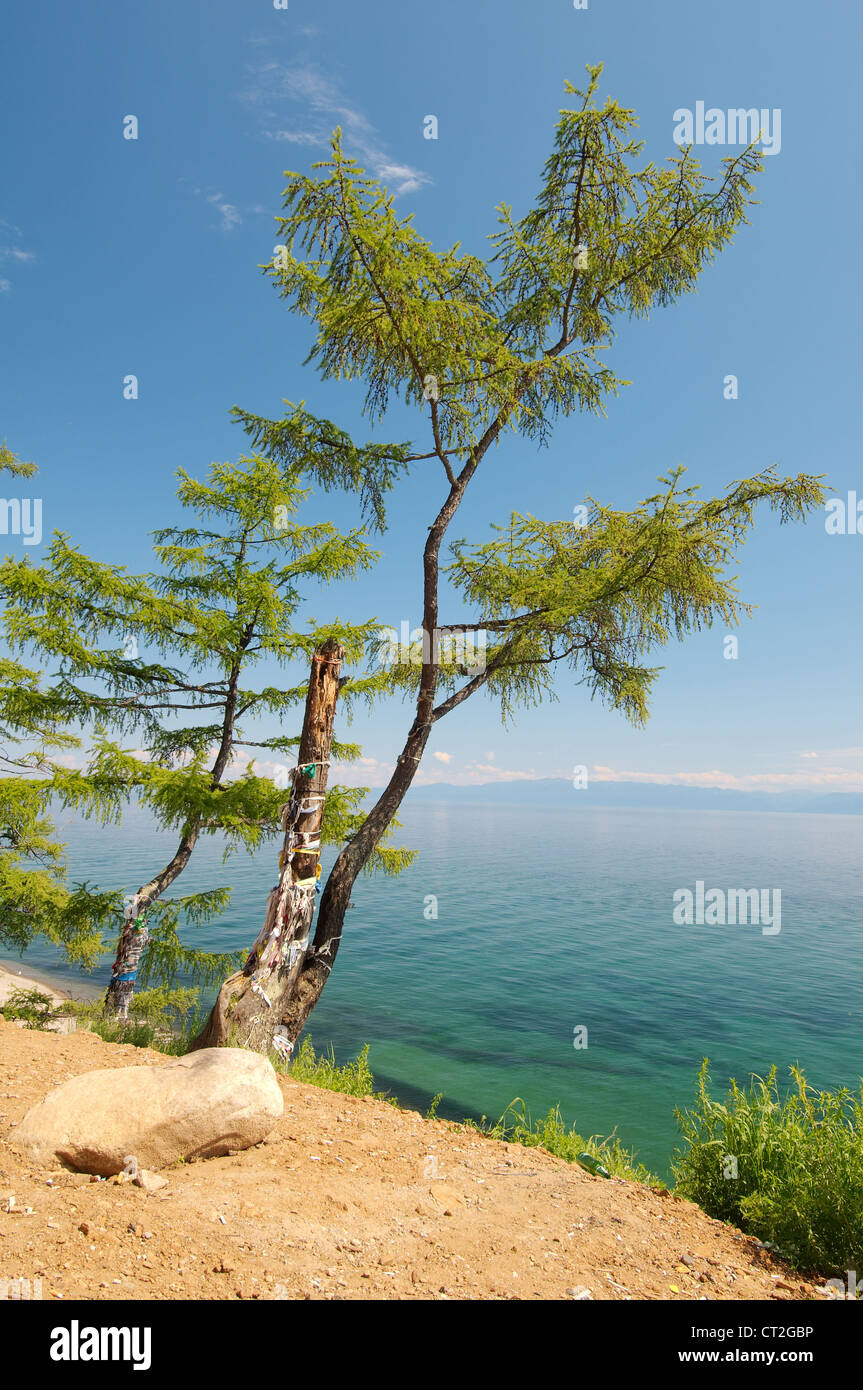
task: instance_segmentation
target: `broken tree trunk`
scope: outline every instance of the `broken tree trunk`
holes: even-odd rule
[[[281,815],[285,838],[279,861],[280,879],[269,895],[264,923],[244,968],[224,981],[205,1027],[193,1044],[193,1049],[229,1044],[267,1053],[273,1048],[289,1057],[295,1039],[285,1025],[292,995],[308,953],[320,860],[320,834],[343,647],[331,638],[313,654],[306,707],[296,767],[291,774],[292,794]]]

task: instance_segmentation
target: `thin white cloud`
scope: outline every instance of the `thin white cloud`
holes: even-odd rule
[[[217,209],[221,216],[221,229],[230,230],[242,222],[242,218],[237,207],[226,200],[222,192],[208,195],[206,200]]]
[[[328,148],[333,127],[341,125],[346,152],[356,156],[395,196],[415,192],[432,181],[428,175],[414,166],[395,161],[384,147],[377,132],[362,111],[349,103],[334,82],[313,65],[300,63],[286,64],[271,60],[250,67],[247,84],[241,95],[246,101],[260,110],[262,121],[268,122],[264,129],[266,138],[321,149]],[[302,123],[285,128],[278,123],[278,112],[287,103],[303,108],[304,116]]]
[[[71,769],[83,769],[86,765],[86,760],[83,754],[63,753],[54,756],[52,760],[59,765]]]
[[[426,176],[414,170],[409,166],[388,163],[379,165],[376,171],[377,177],[387,188],[394,187],[397,193],[404,194],[416,191],[429,181]]]
[[[535,769],[523,770],[507,769],[472,761],[463,765],[455,760],[455,755],[437,752],[418,770],[414,783],[419,786],[478,786],[493,782],[532,781],[541,776],[565,776],[563,770],[556,769],[539,773]],[[387,784],[394,770],[394,764],[369,757],[363,757],[353,764],[334,764],[331,770],[331,782],[347,786],[364,786],[377,789]]]
[[[811,769],[789,772],[774,772],[743,774],[732,774],[721,769],[661,773],[618,770],[602,765],[594,765],[591,774],[592,780],[614,782],[636,782],[648,784],[716,788],[727,790],[776,792],[786,790],[863,792],[863,770],[834,768],[821,771]]]
[[[330,770],[330,783],[348,787],[365,787],[380,788],[388,783],[394,769],[394,764],[383,762],[371,757],[363,757],[352,763],[334,763]]]
[[[198,186],[183,176],[178,179],[179,184],[188,185],[188,190],[193,196],[203,198],[219,215],[219,221],[215,225],[222,231],[230,231],[243,222],[245,215],[264,215],[271,216],[273,210],[257,203],[243,206],[230,200],[222,191],[209,191],[204,187]]]
[[[0,245],[0,264],[11,262],[19,265],[34,261],[36,257],[34,253],[10,242]],[[20,230],[11,224],[0,220],[0,227],[6,234],[19,239],[21,235]],[[0,294],[12,293],[13,283],[6,275],[0,278]]]
[[[298,131],[280,130],[278,131],[267,132],[269,138],[294,144],[321,147],[323,143],[319,134],[307,131]]]
[[[805,751],[800,753],[801,757],[809,759],[819,759],[829,762],[848,759],[858,759],[863,758],[863,747],[853,746],[844,748],[815,751]]]
[[[452,770],[448,767],[438,769],[432,766],[420,767],[415,780],[418,786],[448,785],[455,786],[479,786],[511,782],[527,782],[537,780],[541,777],[563,776],[562,771],[545,769],[539,774],[534,768],[526,769],[511,769],[500,767],[492,763],[484,763],[477,761],[471,761],[465,764],[457,764]]]

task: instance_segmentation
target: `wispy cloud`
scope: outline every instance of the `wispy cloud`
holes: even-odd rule
[[[415,778],[417,786],[426,786],[438,784],[461,786],[479,786],[495,783],[534,781],[549,776],[563,776],[559,770],[513,769],[502,767],[490,762],[486,763],[474,759],[463,763],[456,763],[454,767],[446,766],[439,769],[432,766],[420,767]]]
[[[800,757],[808,759],[819,759],[828,763],[850,759],[863,759],[863,747],[853,746],[844,748],[801,752]]]
[[[16,225],[0,219],[0,265],[22,265],[36,260],[35,253],[13,243],[21,240],[22,232]],[[13,288],[12,282],[6,275],[0,278],[0,294],[10,293]]]
[[[801,771],[735,774],[719,769],[658,772],[646,772],[594,764],[589,769],[589,782],[633,783],[728,790],[772,792],[793,791],[862,793],[863,789],[863,770],[836,767],[822,770],[809,767]],[[512,769],[476,760],[457,762],[454,755],[438,750],[426,765],[418,769],[415,779],[416,786],[473,786],[517,782],[529,782],[547,778],[569,780],[572,773],[559,767]],[[363,756],[351,763],[333,763],[330,781],[341,786],[379,788],[387,784],[394,770],[394,762]],[[283,778],[290,754],[281,761],[235,749],[226,780],[241,776],[253,762],[256,775],[278,779]],[[70,768],[86,766],[87,755],[82,751],[57,755],[56,761]],[[150,761],[146,750],[132,749],[133,755],[144,761]],[[863,755],[863,749],[843,750],[851,755]],[[215,746],[209,752],[215,756]]]
[[[603,765],[594,765],[590,775],[594,781],[635,782],[649,784],[716,788],[727,790],[780,792],[785,790],[836,791],[856,792],[863,791],[863,770],[836,767],[819,770],[808,768],[804,770],[737,774],[718,769],[698,771],[656,772],[644,772],[614,769]]]
[[[268,59],[250,67],[247,84],[241,95],[246,101],[260,110],[266,138],[323,150],[328,149],[333,126],[341,125],[346,150],[360,160],[395,196],[414,192],[432,181],[428,175],[414,166],[396,161],[385,147],[377,132],[362,111],[348,101],[335,83],[314,65],[298,63],[286,64]],[[279,124],[280,114],[286,105],[297,109],[301,118],[286,125]]]
[[[436,751],[426,764],[418,769],[415,779],[416,786],[448,785],[465,786],[480,786],[491,782],[532,781],[541,777],[566,775],[562,769],[509,769],[473,760],[460,763],[455,755]],[[372,757],[363,757],[352,764],[337,764],[333,766],[331,780],[342,785],[378,788],[387,784],[394,770],[394,763],[378,760]]]
[[[229,231],[242,223],[243,219],[240,209],[237,204],[230,202],[222,191],[209,191],[205,188],[193,185],[189,188],[193,196],[203,198],[219,215],[218,228],[223,231]],[[178,180],[182,184],[186,184],[188,180],[184,176]],[[248,209],[248,211],[256,211],[259,209]]]
[[[269,137],[276,140],[313,147],[321,147],[324,143],[319,135],[308,131],[300,131],[281,130],[276,132],[267,132]]]
[[[230,230],[243,221],[237,206],[227,201],[221,192],[207,195],[207,201],[217,209],[221,217],[221,226],[223,230]]]
[[[618,782],[743,791],[780,792],[785,791],[838,792],[863,793],[863,770],[837,767],[823,770],[810,767],[796,771],[779,771],[739,774],[720,769],[656,772],[646,772],[594,764],[589,769],[590,782]],[[475,786],[516,782],[530,782],[546,778],[571,780],[571,771],[559,767],[526,768],[518,769],[503,767],[491,761],[470,760],[462,764],[451,755],[436,753],[418,769],[415,779],[416,786],[448,785]],[[344,785],[378,787],[386,785],[395,765],[365,757],[355,764],[334,766],[332,780]]]

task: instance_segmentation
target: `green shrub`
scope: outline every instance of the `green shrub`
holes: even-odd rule
[[[7,1001],[0,1005],[0,1014],[8,1021],[20,1021],[28,1028],[42,1030],[46,1030],[63,1015],[64,1010],[56,1005],[51,995],[36,988],[16,988]]]
[[[336,1065],[332,1046],[327,1054],[316,1055],[311,1039],[308,1035],[304,1038],[299,1050],[289,1064],[274,1054],[270,1057],[276,1069],[290,1075],[292,1079],[326,1089],[361,1097],[371,1095],[378,1099],[390,1100],[385,1094],[374,1090],[374,1078],[368,1064],[369,1044],[365,1046],[354,1061],[341,1066]]]
[[[678,1193],[695,1201],[710,1215],[735,1224],[765,1242],[772,1243],[799,1268],[832,1275],[863,1267],[863,1100],[844,1088],[835,1092],[810,1090],[799,1067],[789,1068],[793,1084],[786,1094],[781,1094],[774,1066],[765,1080],[753,1075],[746,1090],[732,1080],[724,1103],[711,1098],[706,1058],[698,1075],[696,1101],[692,1110],[675,1112],[686,1147],[675,1154],[674,1165]]]

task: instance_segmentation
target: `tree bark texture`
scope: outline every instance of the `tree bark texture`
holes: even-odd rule
[[[326,791],[333,726],[344,648],[332,639],[321,646],[313,656],[297,765],[291,774],[291,798],[281,813],[285,837],[279,861],[279,881],[269,895],[263,926],[243,969],[224,981],[207,1023],[193,1045],[193,1049],[220,1045],[245,1047],[267,1054],[272,1048],[288,1058],[297,1037],[290,1025],[291,1001],[307,957],[320,868],[320,834]]]

